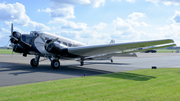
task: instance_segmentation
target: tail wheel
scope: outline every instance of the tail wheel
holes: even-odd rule
[[[53,60],[51,63],[51,67],[54,69],[58,69],[60,66],[60,62],[57,60]]]
[[[33,58],[30,63],[32,67],[37,67],[39,63],[40,62],[35,61],[35,58]]]

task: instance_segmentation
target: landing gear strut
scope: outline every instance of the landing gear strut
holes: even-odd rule
[[[80,66],[83,66],[84,65],[84,61],[81,61],[80,64]]]
[[[113,59],[111,59],[111,63],[113,63]]]
[[[31,66],[33,67],[37,67],[39,63],[40,56],[37,55],[37,56],[30,61]]]
[[[84,58],[81,58],[80,65],[81,66],[85,65],[84,64]]]

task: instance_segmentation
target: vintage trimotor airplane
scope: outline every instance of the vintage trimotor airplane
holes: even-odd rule
[[[21,34],[20,32],[14,31],[13,30],[13,22],[11,25],[11,31],[10,40],[13,45],[12,44],[14,53],[15,52],[22,53],[25,57],[28,55],[35,55],[35,59],[34,57],[30,62],[31,66],[33,67],[37,67],[40,61],[40,57],[45,57],[45,58],[50,60],[51,62],[51,67],[55,69],[59,68],[60,64],[59,60],[61,59],[65,59],[65,60],[69,59],[73,59],[79,61],[80,61],[80,65],[83,66],[85,60],[111,60],[111,62],[113,62],[112,57],[115,56],[136,56],[136,54],[131,53],[154,49],[167,47],[174,46],[175,46],[174,41],[170,39],[159,40],[149,41],[136,42],[126,43],[112,43],[114,42],[112,39],[111,44],[100,45],[88,46],[82,43],[76,41],[70,40],[70,39],[48,33],[36,31],[31,31],[30,34]],[[148,47],[153,45],[153,48],[148,48],[140,50],[138,50],[139,48]],[[162,45],[160,46],[157,45]]]

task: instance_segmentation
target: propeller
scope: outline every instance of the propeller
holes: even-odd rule
[[[54,44],[54,42],[58,40],[60,38],[56,38],[56,39],[47,40],[45,44],[45,48],[48,52],[49,51],[53,48]]]
[[[45,50],[49,51],[53,48],[54,44],[52,44],[60,38],[52,39],[45,41],[45,39],[44,38],[40,36],[41,40],[45,43],[44,47],[45,45]]]
[[[12,46],[12,56],[11,56],[11,59],[13,57],[13,48],[14,48],[14,45],[13,45],[12,41],[14,41],[15,40],[18,41],[18,39],[17,38],[13,37],[13,23],[11,23],[11,35],[9,36],[11,39],[8,41],[8,44],[10,40],[11,40],[11,46]],[[13,38],[13,39],[12,38]],[[14,39],[14,40],[13,40]]]
[[[30,47],[31,47],[31,45],[21,40],[21,33],[16,31],[13,31],[13,23],[11,23],[11,35],[9,36],[11,41],[11,43],[15,44],[22,43]]]
[[[11,43],[17,44],[18,43],[21,41],[21,33],[17,32],[18,31],[13,31],[13,23],[11,23],[11,35],[9,36],[11,41]]]

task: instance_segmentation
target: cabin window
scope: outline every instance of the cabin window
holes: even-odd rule
[[[74,45],[74,47],[79,47],[76,45]]]
[[[62,43],[66,46],[67,46],[67,43],[65,42]]]
[[[61,41],[56,41],[59,43],[61,43]]]
[[[72,44],[68,44],[68,47],[72,47]]]
[[[45,40],[49,40],[49,38],[47,37],[45,37]]]

